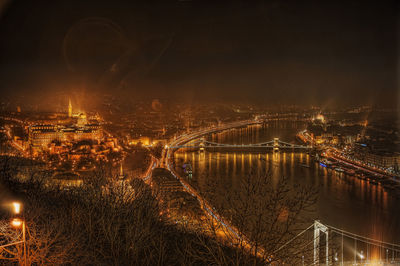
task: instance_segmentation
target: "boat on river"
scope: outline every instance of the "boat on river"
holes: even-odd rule
[[[335,167],[334,170],[337,172],[341,173],[345,171],[343,168],[339,167]]]
[[[193,175],[192,170],[193,172],[192,168],[192,165],[189,163],[184,163],[182,167],[184,171],[185,174],[190,178],[192,178],[192,173]]]

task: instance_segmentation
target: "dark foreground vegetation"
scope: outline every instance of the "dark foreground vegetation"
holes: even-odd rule
[[[280,184],[280,189],[271,189],[271,184],[264,179],[253,178],[255,183],[250,185],[251,177],[244,183],[246,190],[241,194],[226,194],[227,198],[232,198],[232,203],[220,201],[229,210],[224,212],[223,206],[216,206],[242,232],[246,232],[242,239],[250,237],[254,247],[249,247],[248,243],[218,235],[218,229],[214,230],[213,221],[205,221],[209,226],[195,226],[176,223],[165,215],[159,200],[149,186],[139,179],[132,179],[128,184],[124,184],[104,169],[99,170],[86,180],[83,186],[66,190],[58,187],[48,186],[49,177],[41,171],[26,172],[24,181],[15,178],[21,170],[15,159],[4,158],[0,159],[0,200],[3,205],[0,212],[0,245],[21,241],[21,231],[10,226],[11,215],[4,203],[17,199],[23,203],[23,215],[27,225],[27,255],[28,265],[260,265],[273,264],[278,265],[282,263],[294,265],[301,262],[301,255],[309,251],[305,250],[299,253],[300,242],[294,241],[283,250],[276,250],[300,230],[299,225],[303,213],[312,203],[313,195],[307,192],[292,197],[292,191],[284,184]],[[0,249],[0,264],[13,265],[22,263],[23,253],[22,244]]]
[[[2,201],[18,198],[24,205],[24,215],[27,225],[28,264],[37,265],[221,265],[242,265],[251,262],[261,263],[249,255],[236,249],[227,246],[201,231],[188,230],[184,227],[176,225],[160,214],[158,202],[147,185],[140,180],[134,180],[131,184],[132,189],[116,185],[113,179],[106,179],[106,172],[97,172],[83,187],[71,190],[65,190],[54,188],[45,188],[41,177],[33,174],[31,179],[24,182],[17,182],[12,178],[18,168],[13,166],[8,162],[3,161],[1,167],[1,180],[3,184],[1,190],[4,196]],[[10,227],[10,214],[2,208],[0,229],[0,244],[4,244],[19,241],[21,236],[19,231]],[[22,245],[0,250],[0,264],[13,265],[22,259]]]

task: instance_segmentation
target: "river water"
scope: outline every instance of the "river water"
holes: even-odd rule
[[[280,151],[279,153],[273,153],[269,151],[208,151],[201,153],[197,151],[180,150],[175,153],[175,161],[176,169],[182,172],[182,165],[189,162],[192,166],[193,174],[191,181],[200,192],[212,180],[217,180],[225,185],[227,189],[236,185],[240,177],[256,172],[262,174],[267,171],[275,178],[282,176],[287,177],[290,183],[298,185],[309,185],[318,188],[319,193],[314,213],[312,218],[335,227],[371,238],[388,242],[400,244],[400,199],[390,192],[385,191],[380,185],[374,185],[360,179],[322,167],[305,152]],[[304,122],[275,122],[262,125],[254,125],[243,128],[233,129],[208,135],[207,139],[214,142],[238,144],[259,143],[269,141],[276,137],[283,141],[296,143],[295,134],[307,126]]]

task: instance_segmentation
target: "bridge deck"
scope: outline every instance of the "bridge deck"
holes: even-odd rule
[[[187,148],[229,148],[240,149],[244,148],[249,149],[311,149],[311,146],[299,145],[291,143],[284,142],[279,140],[275,140],[267,142],[252,144],[229,144],[212,142],[210,141],[198,140],[196,141],[192,141],[188,143],[169,147],[170,149]]]

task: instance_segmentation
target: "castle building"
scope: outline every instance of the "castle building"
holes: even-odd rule
[[[45,149],[48,148],[49,144],[54,141],[63,142],[75,142],[83,140],[93,140],[99,143],[103,137],[102,129],[100,125],[96,124],[87,124],[82,127],[73,126],[55,125],[33,125],[29,127],[29,143],[32,147]]]
[[[99,124],[95,123],[87,124],[86,114],[81,113],[77,117],[77,123],[69,125],[61,124],[45,124],[31,125],[28,130],[29,130],[29,143],[32,148],[42,149],[48,149],[50,144],[54,141],[59,142],[75,142],[83,140],[88,140],[97,141],[99,144],[103,137],[103,133],[102,128]],[[71,100],[69,100],[68,115],[71,119],[73,117]]]

